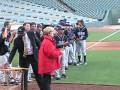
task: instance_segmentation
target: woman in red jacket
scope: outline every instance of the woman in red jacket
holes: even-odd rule
[[[39,58],[38,69],[38,73],[42,75],[41,88],[41,90],[52,90],[50,89],[51,79],[51,75],[55,70],[60,68],[60,63],[59,59],[61,54],[62,54],[62,50],[56,48],[55,42],[54,40],[54,36],[56,32],[53,27],[49,27],[51,26],[47,27],[43,30],[44,35],[44,39],[42,43],[41,44],[39,51]]]

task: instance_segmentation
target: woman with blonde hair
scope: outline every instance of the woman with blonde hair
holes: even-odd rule
[[[56,32],[53,27],[49,26],[44,29],[43,30],[44,36],[43,36],[44,38],[42,42],[39,50],[39,55],[38,53],[39,57],[38,68],[38,72],[42,77],[41,86],[41,90],[51,90],[50,86],[51,82],[51,75],[55,70],[60,68],[60,63],[59,59],[60,61],[59,57],[62,55],[63,51],[57,48],[56,47],[55,43],[54,36],[56,33]]]

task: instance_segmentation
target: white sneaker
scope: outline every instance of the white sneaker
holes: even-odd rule
[[[79,64],[81,65],[85,63],[80,62]]]
[[[87,62],[85,62],[84,65],[87,65]]]
[[[77,63],[76,65],[79,66],[81,64]]]
[[[29,82],[30,82],[34,81],[31,79],[26,80]]]

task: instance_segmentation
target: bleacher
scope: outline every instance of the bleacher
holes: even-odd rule
[[[44,6],[48,6],[47,7],[56,9],[65,11],[66,9],[66,8],[58,3],[57,0],[23,0],[25,1],[37,4]]]
[[[75,13],[82,16],[95,18],[99,19],[103,19],[104,17],[104,13],[105,15],[106,10],[110,10],[115,8],[119,8],[120,6],[120,0],[63,0],[63,2],[70,6],[77,11]]]
[[[69,22],[74,23],[77,21],[75,20],[82,19],[87,23],[98,21],[96,19],[88,18],[80,16],[74,14],[61,11],[60,11],[57,9],[55,9],[51,7],[51,8],[44,5],[42,5],[35,3],[30,2],[22,0],[0,0],[0,23],[2,23],[7,20],[14,21],[21,24],[21,23],[28,22],[44,23],[46,24],[49,23],[57,24],[60,19],[64,19],[65,18],[69,20]],[[43,0],[39,0],[41,1]]]
[[[75,10],[75,14],[77,14],[81,16],[93,18],[98,19],[103,19],[106,13],[106,10],[110,10],[116,8],[120,8],[120,0],[25,0],[29,2],[29,1],[35,3],[48,6],[54,8],[65,11],[66,9],[65,7],[61,5],[62,4],[57,1],[60,1],[66,4],[71,7],[71,8]]]

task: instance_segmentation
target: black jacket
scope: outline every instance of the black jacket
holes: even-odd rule
[[[24,49],[24,45],[23,40],[21,36],[19,36],[14,40],[14,44],[10,54],[9,61],[9,63],[11,63],[16,52],[18,49],[19,55],[19,63],[23,62],[21,61],[25,62],[22,60],[26,59],[23,57]],[[35,60],[38,60],[38,48],[37,43],[35,37],[34,32],[27,32],[27,34],[29,38],[33,48],[33,51]]]
[[[5,46],[5,41],[6,39],[2,37],[2,33],[0,36],[0,55],[4,55],[5,53],[9,51],[9,48],[6,44]]]
[[[29,31],[28,33],[27,31],[27,34],[29,38],[33,48],[33,52],[35,60],[39,61],[38,60],[38,49],[40,41],[40,40],[37,39],[33,31]],[[39,41],[39,42],[38,43],[38,41]]]
[[[15,55],[17,50],[18,50],[19,56],[19,64],[20,62],[20,61],[24,61],[23,52],[24,54],[24,46],[22,38],[22,36],[17,36],[19,37],[15,38],[13,47],[10,53],[10,58],[9,56],[8,62],[11,63]]]

